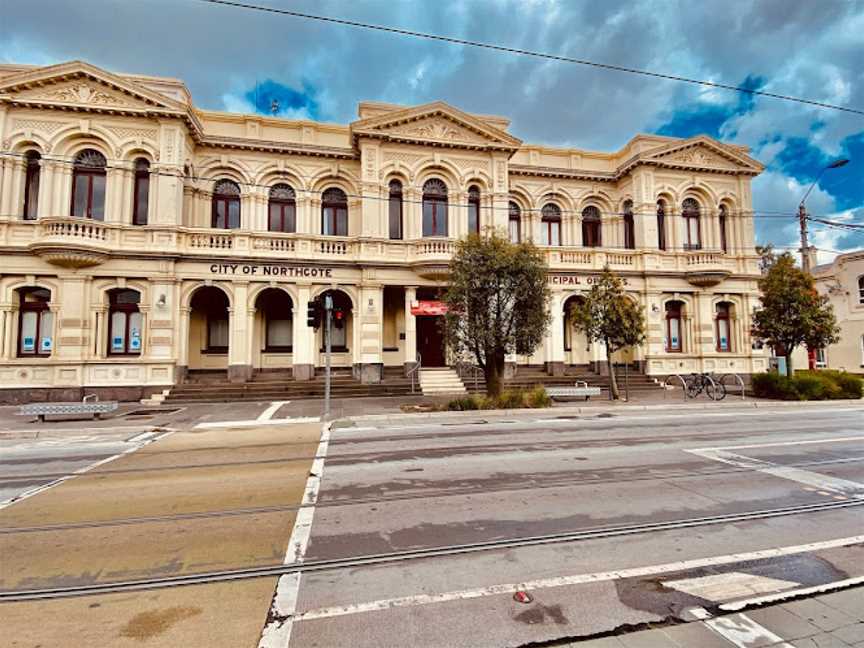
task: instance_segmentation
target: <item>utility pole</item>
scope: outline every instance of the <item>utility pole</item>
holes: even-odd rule
[[[331,295],[327,294],[324,297],[325,321],[325,350],[326,354],[325,367],[325,396],[323,420],[328,420],[330,415],[331,372],[331,330],[332,320],[333,300]]]
[[[805,203],[802,201],[799,205],[799,219],[801,250],[801,262],[802,270],[806,273],[810,274],[810,262],[808,236],[807,221],[807,213]]]

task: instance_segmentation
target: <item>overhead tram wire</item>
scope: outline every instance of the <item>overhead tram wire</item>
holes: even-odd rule
[[[242,180],[238,180],[228,174],[221,174],[210,176],[202,176],[194,174],[181,174],[150,169],[149,175],[182,179],[199,182],[216,182],[222,180],[229,180],[245,187],[271,189],[273,185],[282,182],[290,183],[292,177],[310,180],[323,180],[325,179],[291,172],[280,172],[281,176],[269,184],[265,184]],[[790,212],[771,210],[750,211],[739,210],[735,213],[758,217],[762,219],[771,218],[786,219],[797,215]],[[74,166],[74,156],[46,155],[41,156],[40,160]],[[113,158],[105,158],[109,162],[116,162],[121,164],[107,164],[101,168],[128,171],[131,167],[128,160]],[[361,200],[389,201],[389,195],[379,196],[345,192],[346,197]],[[509,207],[496,207],[492,205],[480,205],[480,211],[488,213],[497,211],[509,212]],[[11,157],[24,159],[27,154],[2,149],[0,157]],[[295,192],[319,196],[321,191],[291,186]],[[567,209],[556,203],[562,215],[581,215],[583,211]],[[623,216],[626,212],[599,210],[602,216]],[[470,204],[447,200],[446,205],[453,208],[466,207]],[[519,207],[523,213],[542,213],[542,208]],[[422,204],[423,200],[412,200],[402,197],[403,204]],[[554,202],[553,191],[543,195],[548,197],[547,202]],[[654,212],[643,212],[633,211],[634,215],[649,215]],[[384,183],[377,183],[378,188],[385,189],[389,186]],[[341,178],[334,176],[330,180],[337,183]],[[667,212],[667,216],[673,214]]]
[[[195,0],[198,2],[279,15],[411,37],[473,47],[506,53],[591,67],[604,70],[643,76],[765,97],[822,108],[863,115],[864,110],[788,95],[699,79],[582,59],[478,41],[345,19],[318,15],[285,9],[229,0]]]

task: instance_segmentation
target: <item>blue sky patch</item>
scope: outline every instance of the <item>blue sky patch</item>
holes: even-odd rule
[[[276,115],[305,111],[311,119],[320,119],[320,105],[316,98],[317,90],[312,84],[304,82],[300,91],[271,79],[267,79],[257,83],[257,85],[248,91],[244,96],[255,108],[258,114],[273,115],[273,101],[277,102]]]

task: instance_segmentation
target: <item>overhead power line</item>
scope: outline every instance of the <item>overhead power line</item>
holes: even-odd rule
[[[519,55],[592,67],[600,69],[643,76],[744,93],[856,114],[864,115],[864,110],[836,105],[809,99],[727,84],[618,65],[506,46],[497,44],[411,30],[295,11],[228,0],[196,0],[204,3],[231,7],[316,21],[442,42],[473,47]]]

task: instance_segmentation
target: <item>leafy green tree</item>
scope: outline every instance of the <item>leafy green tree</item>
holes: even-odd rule
[[[444,299],[448,306],[445,333],[449,348],[460,358],[472,357],[484,372],[488,396],[498,396],[501,392],[506,354],[532,354],[543,339],[550,320],[549,307],[550,292],[547,285],[547,265],[543,254],[530,242],[514,244],[502,232],[488,230],[484,235],[473,234],[459,241],[450,264],[450,280]]]
[[[584,332],[589,341],[599,341],[605,344],[611,391],[613,399],[620,398],[612,357],[615,351],[641,344],[645,338],[645,320],[642,307],[638,305],[626,295],[623,280],[609,269],[607,265],[584,299],[572,305],[570,314],[575,328]]]
[[[839,341],[839,330],[833,310],[827,296],[821,295],[816,291],[813,277],[796,266],[793,256],[787,252],[778,256],[758,283],[761,293],[761,306],[753,313],[752,335],[770,345],[778,352],[786,357],[787,376],[793,376],[792,357],[793,350],[803,344],[812,349],[822,348]]]

